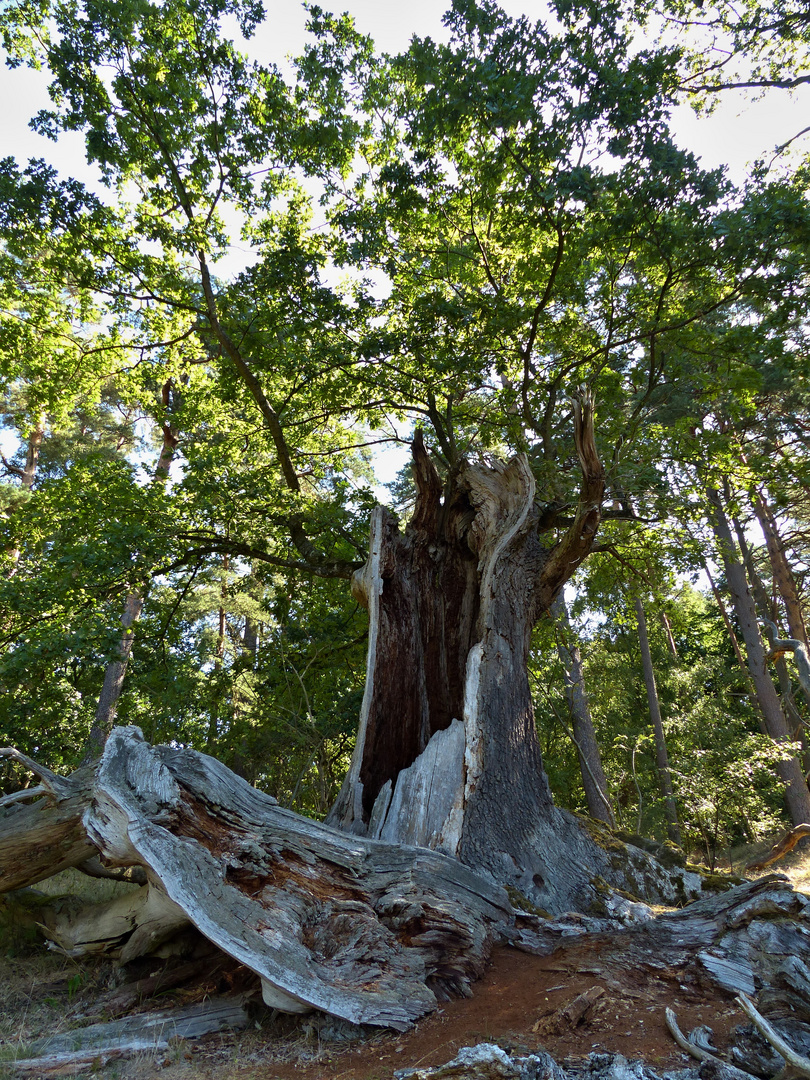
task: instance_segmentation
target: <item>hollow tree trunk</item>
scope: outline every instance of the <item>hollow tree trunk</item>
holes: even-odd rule
[[[640,598],[636,598],[635,605],[643,672],[654,736],[655,753],[659,787],[662,796],[668,836],[675,843],[681,845],[681,836],[677,810],[672,785],[665,737],[651,653],[643,604]]]
[[[790,743],[790,734],[775,687],[766,668],[766,656],[759,630],[755,606],[746,579],[744,567],[737,557],[730,527],[718,491],[710,488],[707,492],[712,527],[717,540],[734,606],[745,646],[748,666],[767,731],[776,743]],[[777,763],[777,771],[785,787],[785,795],[789,813],[794,825],[810,821],[810,795],[799,760],[794,756]]]
[[[577,751],[588,811],[591,816],[615,828],[616,823],[592,719],[580,651],[575,641],[568,642],[558,638],[557,650],[564,670],[565,691],[573,728],[573,738]],[[562,591],[551,607],[551,612],[561,627],[565,637],[570,639],[572,633],[564,596]]]
[[[590,549],[598,523],[604,479],[593,442],[592,413],[579,416],[578,437],[584,481],[575,517],[560,543],[545,548],[539,540],[534,480],[525,457],[487,467],[463,464],[444,487],[419,437],[412,446],[418,495],[414,516],[403,535],[389,512],[378,508],[373,517],[369,560],[352,582],[356,597],[369,608],[370,622],[366,686],[357,741],[350,769],[328,821],[359,835],[426,846],[452,854],[552,911],[579,906],[592,877],[593,844],[571,817],[554,808],[539,749],[527,670],[531,629]]]

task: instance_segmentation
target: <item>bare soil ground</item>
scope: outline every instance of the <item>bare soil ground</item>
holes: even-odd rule
[[[716,1046],[722,1048],[725,1035],[746,1020],[731,998],[710,984],[687,990],[679,986],[676,973],[663,970],[653,976],[627,969],[619,980],[607,977],[593,963],[593,951],[572,949],[546,957],[534,957],[507,947],[496,950],[486,975],[475,987],[474,997],[451,1002],[404,1034],[356,1028],[321,1017],[290,1018],[274,1015],[258,1004],[252,1029],[215,1035],[193,1042],[179,1041],[157,1054],[142,1054],[97,1066],[92,1075],[123,1080],[144,1080],[158,1073],[167,1080],[254,1080],[388,1080],[397,1069],[441,1064],[451,1059],[461,1047],[487,1041],[521,1054],[543,1047],[562,1064],[584,1059],[592,1052],[614,1051],[660,1068],[685,1066],[689,1061],[675,1045],[664,1024],[664,1006],[673,1007],[683,1030],[706,1024],[714,1030]],[[0,1076],[13,1075],[2,1062],[18,1055],[32,1039],[78,1027],[102,1018],[100,1004],[118,977],[109,961],[74,961],[38,950],[0,960]],[[251,975],[235,967],[198,979],[194,988],[173,991],[144,1003],[140,1008],[167,1007],[234,990],[251,989]],[[796,887],[808,892],[810,857],[806,844],[771,869],[790,874]],[[577,1023],[566,1018],[562,1012],[577,996],[596,987],[594,1004]],[[744,859],[768,849],[768,844],[741,854]],[[161,966],[153,961],[149,973]]]

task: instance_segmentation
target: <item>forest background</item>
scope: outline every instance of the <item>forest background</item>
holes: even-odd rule
[[[333,804],[349,761],[363,692],[367,618],[347,584],[366,556],[377,448],[408,443],[418,424],[445,475],[461,461],[527,454],[548,530],[565,529],[579,480],[572,401],[583,392],[595,401],[597,447],[608,474],[604,518],[595,548],[568,589],[568,607],[538,623],[529,667],[545,764],[557,803],[615,821],[626,831],[678,839],[713,862],[735,841],[754,840],[803,815],[785,804],[785,766],[810,770],[809,705],[788,651],[765,668],[767,619],[790,641],[807,642],[807,171],[799,122],[744,173],[705,168],[669,131],[673,109],[710,105],[736,83],[785,95],[806,83],[809,19],[799,6],[729,8],[556,4],[542,27],[490,4],[455,3],[439,43],[417,38],[401,56],[380,57],[349,21],[312,9],[308,51],[282,71],[240,53],[262,16],[255,4],[175,1],[162,4],[9,5],[2,16],[8,59],[47,65],[54,99],[35,124],[44,134],[80,133],[98,178],[85,185],[40,162],[2,160],[0,364],[5,425],[17,440],[4,459],[0,617],[0,741],[66,772],[116,723],[139,724],[148,739],[203,749],[298,811],[322,817]],[[406,523],[414,495],[407,465],[390,488],[391,505]],[[4,794],[29,782],[11,761],[3,764]],[[237,233],[241,265],[227,261]]]

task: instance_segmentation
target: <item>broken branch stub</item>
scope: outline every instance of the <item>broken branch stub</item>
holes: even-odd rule
[[[118,728],[109,738],[83,818],[87,836],[109,864],[144,866],[152,894],[156,889],[171,909],[197,927],[211,942],[261,976],[265,1002],[288,1012],[319,1009],[352,1022],[404,1028],[436,1006],[437,999],[463,992],[482,972],[492,944],[512,912],[505,892],[449,857],[424,849],[375,842],[347,835],[283,809],[271,797],[251,787],[213,759],[195,751],[148,746],[137,728]],[[143,953],[156,943],[145,928],[133,932]],[[133,959],[132,937],[121,950]]]

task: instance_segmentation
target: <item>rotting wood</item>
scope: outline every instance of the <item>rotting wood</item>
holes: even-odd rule
[[[24,1049],[29,1056],[6,1064],[21,1075],[41,1075],[65,1070],[65,1067],[85,1065],[98,1059],[102,1062],[139,1052],[152,1052],[166,1048],[173,1039],[195,1039],[212,1032],[245,1028],[249,1021],[243,994],[210,1000],[189,1006],[141,1014],[110,1022],[94,1024],[34,1042]]]
[[[542,1037],[557,1034],[567,1029],[572,1029],[578,1026],[590,1010],[605,993],[604,988],[599,986],[593,986],[577,996],[565,1006],[557,1010],[549,1016],[543,1017],[532,1026],[532,1032]]]
[[[134,888],[112,906],[46,920],[64,950],[87,954],[102,949],[126,961],[153,950],[168,930],[165,920],[192,926],[219,949],[260,977],[266,1004],[290,1012],[317,1009],[353,1022],[404,1028],[444,998],[470,993],[470,984],[482,973],[491,944],[500,940],[542,956],[557,951],[564,967],[593,972],[609,987],[629,969],[648,979],[676,980],[698,992],[708,983],[731,991],[755,985],[801,996],[803,972],[810,963],[809,902],[780,875],[770,875],[656,918],[649,907],[616,895],[600,884],[601,907],[593,914],[569,912],[553,918],[512,909],[504,890],[449,857],[429,850],[351,836],[288,812],[211,758],[190,750],[148,746],[137,729],[115,729],[91,781],[81,781],[82,805],[73,811],[106,867],[139,867],[149,878],[148,888]],[[11,836],[15,819],[25,823],[24,843],[32,836],[30,811],[51,815],[60,803],[41,798],[37,803],[7,807],[0,816]],[[78,799],[75,783],[63,787],[70,803]],[[25,849],[33,866],[40,867],[40,854]],[[14,867],[22,860],[19,850],[9,856]]]
[[[115,1017],[123,1014],[142,1001],[193,979],[208,979],[222,971],[226,963],[230,963],[222,953],[216,953],[172,967],[167,967],[157,973],[124,984],[102,995],[97,999],[96,1006],[106,1015]]]
[[[274,799],[256,790],[210,757],[191,751],[148,746],[137,729],[116,729],[108,742],[91,790],[85,790],[82,820],[86,833],[108,865],[141,865],[150,879],[149,888],[79,919],[56,919],[51,931],[63,949],[74,954],[110,947],[125,961],[151,949],[167,932],[166,919],[194,924],[213,944],[261,976],[266,1003],[289,1012],[317,1008],[349,1021],[403,1028],[436,1007],[437,1000],[464,992],[483,971],[492,944],[513,913],[505,891],[448,857],[432,851],[351,837],[280,808]],[[11,807],[8,816],[23,818],[29,807]]]

